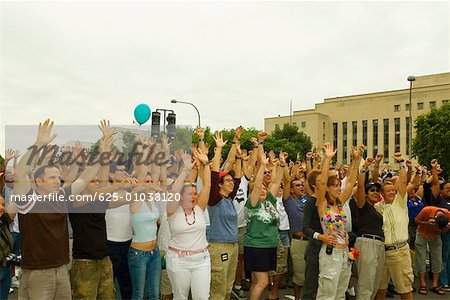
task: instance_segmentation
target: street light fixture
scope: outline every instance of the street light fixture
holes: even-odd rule
[[[410,82],[409,95],[409,143],[408,147],[409,151],[409,155],[411,158],[412,154],[412,111],[412,91],[413,83],[416,79],[415,76],[411,76],[413,75],[409,76],[408,76],[407,80]]]
[[[171,103],[179,103],[186,104],[190,105],[194,107],[197,113],[198,117],[198,124],[199,128],[201,126],[200,123],[201,125],[200,119],[200,115],[199,111],[196,106],[192,103],[183,101],[180,101],[173,99],[172,98]]]

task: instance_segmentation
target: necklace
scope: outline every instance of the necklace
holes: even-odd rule
[[[195,211],[196,210],[192,209],[193,220],[190,222],[188,219],[188,214],[187,214],[185,209],[183,209],[185,217],[185,220],[188,225],[193,225],[195,223],[196,219]]]

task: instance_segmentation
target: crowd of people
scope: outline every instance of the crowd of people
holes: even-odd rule
[[[450,183],[440,176],[442,170],[435,158],[428,167],[414,164],[399,153],[392,155],[397,165],[392,171],[382,170],[383,154],[364,158],[364,144],[350,151],[351,165],[335,163],[336,149],[327,142],[318,153],[308,152],[305,158],[291,159],[283,150],[277,155],[264,149],[265,131],[251,138],[252,149],[241,149],[242,127],[236,128],[232,142],[225,141],[219,132],[214,135],[215,145],[207,145],[202,128],[197,128],[198,143],[191,146],[190,150],[172,149],[168,137],[157,139],[137,135],[136,157],[123,161],[113,148],[115,131],[108,121],[100,121],[101,134],[96,163],[86,163],[94,154],[84,156],[81,144],[60,150],[50,144],[56,138],[52,133],[53,121],[47,120],[39,125],[36,141],[22,156],[18,151],[7,150],[1,172],[0,221],[0,299],[7,299],[11,288],[18,287],[18,299],[187,299],[200,300],[245,299],[244,286],[250,281],[248,299],[261,299],[268,288],[268,299],[278,299],[282,281],[292,281],[295,299],[344,299],[347,292],[359,299],[385,299],[390,283],[402,299],[413,299],[414,272],[419,276],[418,293],[443,295],[450,290]],[[432,285],[427,288],[425,279],[428,257],[433,276]],[[55,164],[55,156],[74,157],[71,163]],[[39,197],[52,195],[64,201],[38,201]],[[208,158],[209,147],[214,147],[214,157]],[[228,153],[223,153],[226,143],[232,143]],[[158,163],[157,155],[171,159]],[[78,195],[91,200],[72,201]],[[20,274],[15,276],[16,265],[20,265]],[[142,163],[138,157],[152,157]]]

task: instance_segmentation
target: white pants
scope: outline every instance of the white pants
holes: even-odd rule
[[[211,272],[210,255],[208,251],[193,255],[180,257],[175,253],[169,250],[166,257],[166,267],[171,284],[174,297],[174,300],[187,300],[189,295],[189,290],[191,290],[192,295],[192,299],[199,300],[208,300],[210,291]]]

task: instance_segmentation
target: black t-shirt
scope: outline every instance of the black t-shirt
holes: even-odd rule
[[[96,201],[77,208],[72,207],[70,211],[78,211],[78,213],[69,213],[69,218],[73,231],[73,248],[72,255],[74,259],[102,259],[108,256],[107,249],[107,240],[105,214],[107,207],[108,209],[109,202],[103,201]],[[103,213],[97,212],[101,210],[104,211]]]
[[[364,234],[369,234],[384,237],[383,228],[383,216],[377,212],[375,208],[366,201],[362,208],[357,207],[356,201],[352,201],[350,204],[352,211],[356,211],[356,218],[352,218],[353,228],[354,231],[357,236],[360,237]]]

